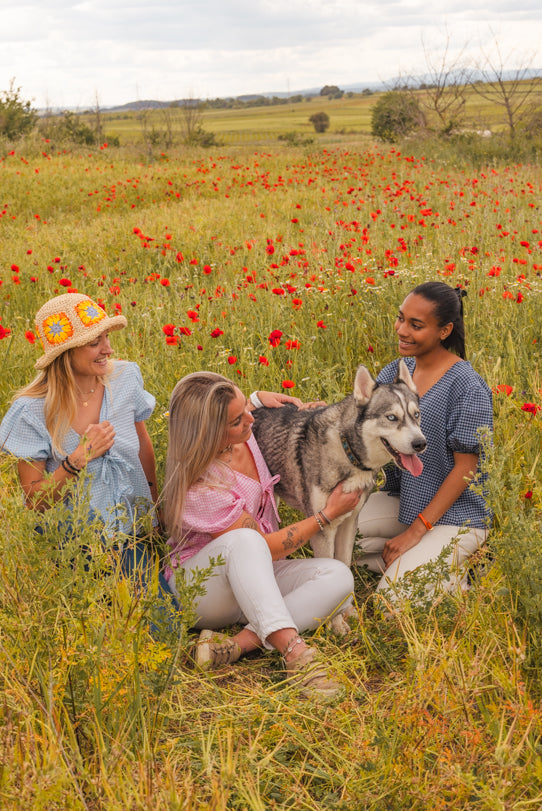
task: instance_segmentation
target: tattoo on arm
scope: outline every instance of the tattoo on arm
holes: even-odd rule
[[[297,549],[300,544],[299,541],[299,532],[293,527],[291,526],[286,528],[286,537],[282,543],[283,550],[288,553]]]
[[[255,520],[250,516],[247,515],[243,520],[242,523],[241,528],[247,528],[254,529],[258,531],[259,531],[259,526]]]

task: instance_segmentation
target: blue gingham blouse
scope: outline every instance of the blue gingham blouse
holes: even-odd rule
[[[481,454],[479,430],[492,431],[493,423],[492,394],[487,384],[474,370],[468,361],[459,360],[420,398],[421,428],[428,442],[426,451],[420,456],[424,466],[422,474],[415,478],[407,471],[401,471],[396,466],[386,468],[387,481],[384,489],[400,496],[399,521],[410,525],[431,500],[454,465],[454,452]],[[486,527],[489,523],[490,517],[484,498],[468,487],[436,524],[444,525]],[[399,360],[395,360],[383,369],[377,377],[378,383],[392,383],[396,374]],[[416,365],[415,358],[406,357],[405,362],[412,375]]]
[[[119,530],[129,533],[137,523],[137,517],[152,508],[152,500],[148,483],[139,458],[139,441],[134,423],[148,419],[154,410],[155,398],[144,389],[141,373],[137,364],[117,360],[105,390],[100,415],[100,421],[107,420],[113,425],[115,432],[114,444],[104,455],[90,461],[86,468],[89,478],[82,477],[82,481],[90,481],[90,507],[103,518],[108,532]],[[8,452],[21,459],[46,460],[46,472],[52,472],[58,468],[64,455],[73,453],[81,437],[71,428],[64,439],[64,454],[58,455],[52,449],[51,438],[45,426],[44,411],[44,399],[21,397],[14,401],[0,424],[0,449]]]

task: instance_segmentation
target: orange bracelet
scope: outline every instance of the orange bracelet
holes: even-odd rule
[[[422,513],[419,513],[418,516],[424,525],[427,531],[428,530],[429,531],[433,529],[433,525],[428,521],[425,518]]]

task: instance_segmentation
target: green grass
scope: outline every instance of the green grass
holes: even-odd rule
[[[146,600],[96,564],[95,576],[69,564],[77,549],[56,550],[55,526],[63,512],[56,507],[46,539],[34,534],[35,515],[22,509],[13,463],[2,460],[0,625],[1,735],[0,806],[11,809],[376,809],[525,809],[542,804],[542,768],[540,694],[542,619],[540,612],[541,416],[522,407],[540,403],[542,220],[539,207],[542,173],[540,165],[457,165],[445,153],[433,158],[427,144],[407,143],[394,148],[332,132],[299,149],[277,142],[155,153],[147,160],[130,148],[65,150],[45,145],[39,157],[23,146],[4,150],[0,164],[0,325],[12,332],[0,340],[0,411],[5,412],[14,389],[30,380],[39,350],[24,337],[41,302],[64,289],[61,279],[128,316],[128,328],[113,336],[117,355],[137,361],[158,405],[149,423],[163,482],[169,392],[181,375],[204,367],[229,375],[246,391],[280,388],[287,378],[301,398],[339,399],[350,390],[356,366],[365,362],[374,374],[396,355],[393,324],[397,307],[414,284],[433,277],[466,287],[467,347],[470,361],[492,387],[511,387],[495,392],[495,452],[489,460],[495,565],[468,593],[452,595],[425,612],[410,605],[386,618],[372,600],[368,577],[356,569],[357,621],[349,638],[339,641],[320,628],[315,640],[347,687],[346,697],[333,707],[303,704],[281,681],[280,662],[273,654],[258,655],[215,675],[200,675],[190,667],[188,614],[182,617],[177,637],[152,640],[145,629]],[[217,114],[224,132],[287,131],[289,114],[302,122],[316,106],[304,104],[292,114],[287,107],[258,112],[233,111],[229,119]],[[192,330],[168,346],[162,328],[166,323]],[[281,345],[271,348],[267,337],[274,328],[284,332]],[[347,101],[328,108],[333,127]]]

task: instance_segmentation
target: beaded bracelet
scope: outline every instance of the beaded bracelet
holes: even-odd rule
[[[319,513],[315,513],[314,516],[315,520],[316,520],[320,530],[323,531],[324,529],[324,525],[321,519],[318,514]]]
[[[62,460],[61,465],[65,472],[74,476],[78,476],[81,471],[81,468],[78,468],[71,463],[68,456],[67,456]]]

